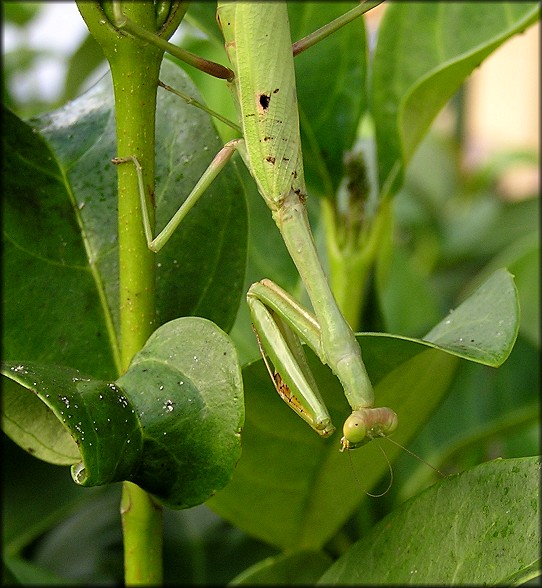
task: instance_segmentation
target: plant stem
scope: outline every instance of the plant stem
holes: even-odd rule
[[[154,166],[156,94],[163,51],[151,43],[146,43],[118,31],[107,16],[113,14],[112,4],[80,1],[78,7],[91,33],[100,44],[111,67],[115,97],[118,157],[136,156],[141,166],[149,203],[149,216],[154,223]],[[143,346],[155,327],[155,256],[148,248],[144,233],[137,174],[133,164],[125,163],[118,166],[118,228],[119,262],[120,338],[121,372],[126,371],[133,357]],[[162,510],[149,494],[130,482],[124,482],[121,509],[124,544],[125,585],[162,585]],[[154,32],[162,23],[157,23],[154,2],[149,0],[144,2],[122,2],[123,15],[148,31]],[[170,20],[161,31],[167,39],[177,27],[185,12],[177,4],[170,8]]]
[[[163,517],[162,508],[143,490],[131,482],[124,482],[123,487],[121,505],[121,511],[124,545],[125,579],[126,585],[161,585],[163,573],[162,550],[162,539]]]
[[[155,327],[155,256],[149,249],[142,229],[143,224],[136,171],[132,164],[119,165],[118,182],[118,208],[120,327],[122,370],[126,370],[132,358],[143,346]],[[110,62],[114,82],[117,129],[117,156],[136,155],[142,167],[144,183],[150,195],[154,194],[154,141],[156,94],[161,57],[149,56],[141,49],[130,52],[121,63]],[[124,542],[125,581],[127,585],[159,585],[162,581],[162,511],[144,491],[129,482],[124,482],[121,511]],[[154,207],[150,206],[149,211],[153,220]]]
[[[326,246],[330,270],[330,284],[338,305],[347,321],[355,332],[360,329],[360,319],[363,309],[368,277],[376,259],[380,248],[385,241],[391,230],[392,216],[391,202],[389,198],[381,201],[378,211],[369,228],[358,236],[350,236],[345,246],[340,244],[337,234],[337,219],[333,201],[322,197],[321,202],[323,220],[325,228]]]

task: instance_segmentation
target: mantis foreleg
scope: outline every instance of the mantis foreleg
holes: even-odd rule
[[[260,350],[279,394],[283,400],[317,432],[322,436],[328,436],[335,430],[328,412],[322,399],[300,343],[300,337],[313,344],[319,340],[319,327],[314,317],[298,305],[286,292],[269,280],[263,280],[252,285],[247,294],[247,300]],[[266,351],[274,366],[275,372],[271,372],[265,356]]]

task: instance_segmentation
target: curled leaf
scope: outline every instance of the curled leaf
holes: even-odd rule
[[[242,383],[235,350],[228,336],[209,320],[187,316],[163,325],[151,336],[126,373],[114,383],[91,378],[72,368],[25,363],[4,362],[2,370],[6,384],[3,396],[3,426],[6,433],[22,447],[40,459],[60,465],[71,465],[72,477],[79,485],[92,486],[130,480],[172,507],[184,508],[201,503],[227,483],[240,455],[240,433],[244,419]]]

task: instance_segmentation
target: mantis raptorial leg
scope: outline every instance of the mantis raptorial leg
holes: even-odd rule
[[[368,10],[380,2],[365,3],[292,46],[286,5],[282,3],[218,2],[217,18],[224,36],[226,50],[232,69],[199,60],[163,40],[157,41],[165,50],[211,74],[226,79],[238,108],[242,138],[231,141],[220,151],[184,203],[159,235],[153,238],[142,179],[140,183],[145,233],[150,249],[159,251],[188,212],[236,151],[240,153],[271,213],[308,293],[315,314],[304,309],[286,292],[269,280],[258,282],[249,289],[247,299],[262,355],[267,354],[274,366],[274,373],[265,362],[281,397],[322,436],[330,435],[334,428],[305,358],[301,341],[310,346],[322,362],[330,367],[341,383],[352,412],[344,424],[340,450],[357,448],[373,438],[387,435],[397,428],[397,416],[391,408],[374,408],[374,392],[362,359],[360,346],[338,307],[317,254],[305,207],[306,191],[303,170],[293,56]],[[144,35],[123,18],[117,3],[118,26],[153,43],[153,35]],[[131,157],[115,159],[116,163],[132,159],[141,179],[141,171],[136,159]]]

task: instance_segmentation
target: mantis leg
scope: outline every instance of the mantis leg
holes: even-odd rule
[[[247,294],[247,298],[253,325],[261,352],[270,375],[281,398],[322,437],[330,436],[335,430],[326,407],[320,394],[302,348],[300,338],[304,339],[313,349],[319,340],[319,327],[313,315],[301,307],[291,296],[270,280],[263,280],[252,285]],[[272,371],[266,358],[266,351],[274,367]]]
[[[382,3],[383,0],[376,0],[372,1],[363,1],[357,6],[310,34],[296,42],[292,46],[293,55],[294,57],[327,37],[338,30],[342,27],[373,8]]]
[[[116,164],[124,163],[130,161],[134,163],[138,179],[141,205],[143,216],[144,231],[149,249],[155,252],[159,252],[167,242],[175,230],[184,218],[225,166],[239,147],[243,139],[235,139],[225,144],[215,157],[201,177],[194,188],[172,218],[157,236],[153,238],[152,231],[147,205],[147,201],[142,172],[140,163],[135,156],[129,156],[121,158],[116,158],[111,161]]]

